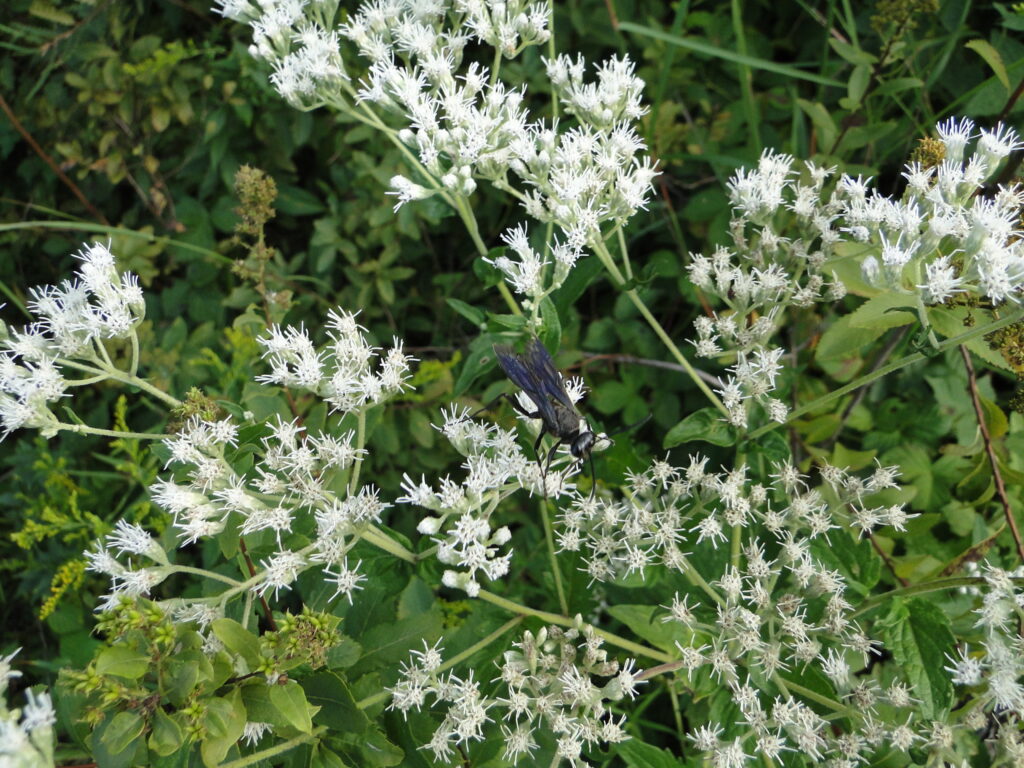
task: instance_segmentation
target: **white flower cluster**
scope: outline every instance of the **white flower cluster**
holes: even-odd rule
[[[838,511],[895,485],[895,469],[880,467],[865,479],[833,467],[822,469],[830,493],[807,488],[807,479],[788,464],[780,466],[771,487],[747,486],[742,470],[719,476],[705,472],[703,460],[696,460],[682,473],[661,466],[645,474],[642,499],[673,497],[673,487],[693,499],[690,508],[676,512],[671,524],[656,528],[665,513],[647,521],[648,529],[672,544],[672,553],[683,540],[682,524],[714,546],[727,537],[723,526],[744,528],[756,521],[774,540],[767,543],[752,535],[715,581],[705,581],[688,562],[695,557],[706,563],[706,555],[674,555],[675,565],[695,586],[673,600],[663,621],[678,628],[679,667],[696,691],[710,691],[727,685],[740,714],[739,724],[746,732],[731,740],[721,737],[726,727],[736,736],[734,723],[709,721],[689,736],[698,748],[711,753],[712,764],[739,766],[759,755],[780,762],[784,752],[798,752],[821,764],[852,766],[868,761],[883,746],[904,752],[930,738],[934,725],[920,719],[906,682],[886,678],[888,671],[854,675],[853,671],[867,665],[876,645],[851,616],[854,610],[843,573],[825,564],[815,551],[825,547],[830,530],[846,527],[850,520]],[[782,672],[808,679],[808,667],[829,680],[842,711],[844,726],[815,712],[779,679]],[[868,514],[901,530],[907,516],[900,508],[890,508],[887,515]],[[635,553],[648,544],[636,538],[628,548]],[[699,520],[694,517],[721,505],[722,511]],[[625,528],[628,537],[637,527]]]
[[[807,307],[819,302],[834,302],[846,295],[843,283],[825,278],[824,268],[841,236],[821,199],[825,182],[835,169],[826,169],[807,161],[802,176],[794,168],[793,156],[765,151],[755,170],[740,169],[727,184],[734,213],[730,228],[734,248],[719,247],[710,257],[691,253],[690,280],[705,293],[724,303],[728,309],[695,320],[696,352],[701,357],[735,356],[733,375],[727,377],[719,390],[731,424],[745,429],[755,403],[760,406],[771,420],[785,422],[788,410],[782,401],[769,395],[775,389],[782,351],[768,344],[784,319],[786,306]]]
[[[356,323],[354,314],[343,311],[330,310],[327,325],[330,342],[322,351],[317,349],[304,328],[272,326],[269,337],[258,340],[264,348],[263,357],[269,361],[271,373],[256,377],[256,381],[309,390],[329,403],[334,411],[345,413],[356,411],[382,403],[408,387],[411,365],[415,359],[403,353],[401,340],[395,338],[393,346],[382,359],[376,374],[371,365],[380,350],[369,345],[364,335],[365,329]]]
[[[991,196],[981,195],[983,183],[993,178],[1006,156],[1024,147],[1015,131],[1000,124],[992,130],[977,129],[971,120],[950,118],[936,127],[945,152],[945,159],[927,168],[918,163],[909,163],[903,174],[908,184],[900,200],[894,200],[866,187],[868,182],[844,176],[837,187],[833,209],[845,224],[845,229],[856,242],[871,244],[873,252],[861,262],[866,281],[879,288],[918,292],[923,302],[936,305],[962,293],[997,304],[1007,300],[1017,301],[1024,282],[1024,248],[1020,240],[1020,221],[1024,190],[1020,185],[1001,187]],[[974,149],[968,158],[966,148],[977,138]]]
[[[554,734],[557,740],[554,764],[564,761],[575,766],[586,765],[581,756],[588,748],[627,740],[624,715],[616,721],[607,704],[635,696],[640,677],[631,658],[623,664],[609,658],[596,631],[577,617],[576,628],[566,629],[554,626],[544,627],[535,635],[528,630],[504,657],[497,681],[502,689],[494,698],[485,696],[471,674],[464,681],[451,673],[441,674],[441,652],[436,647],[413,653],[413,662],[403,666],[401,678],[392,690],[391,708],[404,713],[422,707],[430,696],[449,707],[427,747],[438,761],[450,762],[455,755],[452,746],[465,747],[472,741],[490,737],[483,732],[491,711],[504,710],[501,732],[505,745],[504,758],[516,765],[524,756],[529,761],[538,747],[535,735],[539,728]]]
[[[216,0],[214,10],[229,18],[249,24],[253,31],[253,42],[249,50],[254,58],[268,62],[275,69],[270,79],[278,93],[290,103],[300,109],[310,109],[339,97],[341,85],[348,80],[340,50],[338,32],[333,28],[339,0]]]
[[[154,501],[173,516],[173,525],[183,546],[221,533],[230,525],[271,553],[259,562],[263,569],[246,584],[261,597],[288,588],[305,569],[319,565],[336,595],[351,597],[364,578],[348,560],[348,554],[363,532],[378,522],[388,505],[380,500],[376,487],[367,484],[341,495],[336,490],[339,473],[353,471],[367,452],[355,444],[355,431],[309,433],[295,423],[280,419],[269,425],[251,467],[237,459],[238,426],[230,420],[207,421],[194,417],[164,443],[171,454],[167,466],[178,466],[176,479],[160,479],[149,488]],[[375,374],[369,368],[375,353],[348,312],[330,313],[331,343],[325,352],[317,353],[303,330],[274,328],[265,343],[275,372],[258,380],[308,388],[322,394],[336,409],[347,412],[374,404],[405,387],[410,363],[397,341]],[[87,554],[90,569],[112,576],[112,592],[101,601],[100,610],[114,606],[121,596],[143,596],[175,569],[157,543],[139,527],[121,522],[103,545]],[[122,555],[144,555],[158,565],[132,569],[118,562],[110,550]]]
[[[416,157],[421,183],[400,175],[390,181],[397,205],[441,194],[458,208],[483,179],[519,199],[531,218],[560,227],[563,240],[550,246],[555,272],[545,275],[546,256],[540,257],[526,244],[525,230],[515,229],[505,236],[512,252],[495,263],[534,309],[543,297],[559,286],[586,246],[601,240],[603,223],[621,224],[646,205],[656,174],[633,125],[647,110],[641,103],[642,84],[629,57],[613,58],[596,67],[596,82],[585,82],[586,62],[563,55],[545,62],[554,93],[578,125],[567,129],[528,117],[525,89],[509,89],[499,77],[501,62],[549,39],[550,3],[533,0],[432,0],[376,0],[364,3],[335,30],[332,26],[337,0],[258,0],[216,0],[220,13],[250,23],[254,31],[253,54],[274,64],[273,82],[284,97],[302,108],[324,103],[350,111],[352,98],[395,115],[403,124],[397,137]],[[347,82],[338,37],[349,40],[370,65],[356,92]],[[495,49],[491,70],[464,55],[471,42]],[[383,128],[378,117],[356,116]]]
[[[976,720],[984,723],[989,720],[1000,725],[998,735],[1000,744],[1012,758],[1009,764],[1016,764],[1024,759],[1024,750],[1019,725],[1024,717],[1024,642],[1017,628],[1024,612],[1024,592],[1014,581],[1010,572],[989,565],[983,573],[987,588],[983,591],[980,605],[975,611],[977,618],[975,626],[984,633],[984,638],[974,650],[967,643],[959,649],[959,657],[949,659],[951,666],[946,667],[954,684],[966,688],[978,706],[970,706]]]
[[[442,564],[453,567],[443,573],[443,581],[447,586],[464,590],[471,596],[477,596],[481,587],[477,576],[481,574],[489,580],[501,578],[508,572],[512,550],[500,555],[500,549],[510,541],[512,535],[506,526],[492,528],[491,517],[500,500],[521,487],[539,488],[539,470],[523,453],[514,430],[506,430],[494,424],[483,424],[469,418],[469,411],[452,408],[439,428],[456,449],[467,458],[464,464],[467,474],[461,485],[446,475],[440,482],[440,488],[435,490],[422,479],[418,484],[406,474],[401,487],[406,494],[396,499],[398,503],[414,504],[431,512],[418,523],[418,532],[432,537],[437,544],[437,557]],[[557,481],[561,476],[554,471],[549,477]],[[549,489],[557,490],[549,480]]]
[[[76,380],[64,378],[67,368],[97,375],[112,366],[104,341],[130,338],[145,316],[145,305],[142,290],[134,273],[118,273],[114,256],[106,246],[96,243],[75,254],[82,263],[73,278],[60,284],[31,289],[28,307],[37,319],[17,332],[0,327],[0,438],[21,427],[40,428],[47,437],[54,434],[57,421],[48,404],[57,401]]]
[[[12,669],[11,662],[20,649],[5,656],[0,656],[0,764],[6,768],[35,768],[54,765],[54,734],[53,727],[56,722],[56,715],[48,692],[37,693],[30,689],[25,690],[26,704],[22,709],[7,709],[7,688],[10,680],[21,676],[21,672]]]
[[[648,569],[659,565],[684,574],[693,572],[684,546],[707,543],[713,548],[726,541],[729,529],[762,526],[783,546],[793,548],[791,552],[805,552],[811,541],[838,527],[858,529],[862,534],[884,524],[902,531],[910,516],[902,506],[872,507],[867,503],[877,492],[896,487],[896,467],[879,467],[866,479],[827,465],[820,470],[830,492],[808,487],[807,479],[788,463],[780,466],[771,486],[748,482],[747,466],[718,474],[707,470],[707,456],[692,456],[686,469],[677,468],[665,461],[655,461],[646,471],[630,474],[622,499],[577,496],[570,506],[561,511],[556,536],[562,551],[585,551],[586,572],[594,581],[607,581],[635,574],[645,576]],[[793,554],[804,579],[813,577],[813,563]]]

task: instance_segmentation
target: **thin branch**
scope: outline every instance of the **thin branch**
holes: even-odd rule
[[[1024,563],[1024,545],[1012,511],[992,441],[985,418],[979,395],[974,367],[968,350],[965,345],[961,345],[960,350],[968,374],[969,388],[974,408],[987,453],[992,469],[997,495],[1002,505],[1007,522],[1016,544],[1018,555]]]
[[[239,543],[240,551],[243,556],[251,577],[255,577],[257,573],[254,565],[251,559],[245,542],[243,538],[239,536]],[[271,610],[263,594],[258,597],[262,605],[267,624],[271,631],[277,631],[277,626]]]
[[[908,587],[910,582],[899,576],[891,559],[880,546],[873,534],[869,534],[869,539],[872,545],[892,574],[895,579],[900,583],[902,587]]]
[[[63,171],[56,163],[35,140],[33,136],[26,130],[5,99],[0,94],[0,108],[6,115],[16,130],[36,153],[51,169],[90,213],[95,219],[104,225],[109,226],[109,222],[98,209],[91,204],[80,189]]]
[[[596,362],[605,361],[616,363],[632,364],[686,373],[686,369],[678,364],[654,359],[642,358],[630,355],[612,354],[599,354],[586,357],[576,365],[567,367],[566,371],[576,367],[585,367]],[[718,377],[699,369],[694,369],[699,377],[710,385],[721,388],[724,384]]]

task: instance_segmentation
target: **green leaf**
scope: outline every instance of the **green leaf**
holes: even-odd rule
[[[240,691],[236,688],[226,697],[216,697],[207,700],[204,722],[208,732],[201,745],[201,754],[204,764],[210,768],[220,765],[242,735],[246,721],[246,712]]]
[[[735,431],[724,420],[720,412],[711,407],[707,407],[691,414],[671,428],[666,434],[663,441],[663,447],[667,449],[686,443],[696,441],[702,441],[721,446],[734,445],[736,438]]]
[[[677,628],[670,623],[662,622],[656,614],[661,610],[657,606],[639,605],[616,605],[608,608],[609,614],[627,626],[638,636],[660,648],[673,649],[674,643],[679,637]]]
[[[148,741],[149,748],[158,755],[167,756],[179,750],[184,744],[184,734],[181,726],[159,706],[151,719],[151,731]]]
[[[464,363],[454,386],[453,396],[459,396],[465,393],[473,382],[483,373],[493,367],[495,362],[495,356],[492,348],[494,343],[499,341],[501,337],[494,334],[483,334],[473,341],[471,345],[471,350]]]
[[[539,333],[539,338],[549,350],[554,350],[554,354],[558,354],[561,344],[562,327],[557,308],[549,297],[545,297],[540,304],[540,313],[542,321],[542,326]]]
[[[485,321],[486,317],[484,312],[456,298],[449,297],[446,300],[449,306],[475,326],[479,328]]]
[[[211,626],[215,635],[229,651],[242,657],[252,670],[258,666],[261,656],[258,638],[251,632],[243,627],[239,622],[227,618],[215,619]]]
[[[820,136],[820,142],[822,146],[831,147],[835,142],[838,136],[838,130],[834,120],[828,108],[820,102],[811,102],[804,99],[797,99],[797,103],[811,121]]]
[[[870,53],[836,38],[832,36],[828,36],[828,43],[838,55],[851,64],[858,66],[866,66],[871,65],[877,62],[877,57]]]
[[[860,349],[883,334],[885,329],[852,327],[852,319],[855,313],[840,318],[827,329],[819,341],[815,354],[816,361],[837,381],[844,382],[852,379],[861,368],[863,361],[860,356]]]
[[[964,47],[977,53],[989,66],[997,78],[1008,91],[1010,90],[1010,83],[1006,66],[999,52],[991,44],[984,40],[980,39],[975,39],[966,43]]]
[[[109,726],[105,730],[102,737],[102,742],[112,754],[118,754],[124,751],[135,739],[141,735],[145,726],[144,720],[138,713],[123,711],[115,714]]]
[[[287,185],[279,186],[279,193],[276,203],[277,209],[283,213],[295,216],[301,216],[318,214],[326,210],[323,202],[320,198],[303,188]]]
[[[818,83],[824,85],[838,87],[842,86],[841,82],[814,73],[772,61],[738,53],[735,49],[715,46],[694,37],[682,37],[663,32],[659,30],[626,21],[620,21],[618,26],[620,30],[630,32],[660,40],[675,46],[702,54],[722,59],[729,62],[783,75],[790,78]]]
[[[148,655],[123,645],[117,645],[102,650],[96,660],[96,672],[101,675],[110,675],[131,680],[140,679],[149,669],[150,659]]]
[[[615,745],[615,752],[629,768],[682,768],[683,764],[666,749],[647,744],[634,737],[624,742]]]
[[[855,310],[850,316],[850,324],[852,328],[875,329],[886,330],[890,328],[903,326],[915,322],[916,316],[912,312],[900,311],[893,311],[900,308],[916,308],[917,297],[895,292],[887,292],[871,298]]]
[[[301,684],[310,703],[320,708],[313,719],[317,724],[328,726],[333,733],[355,732],[362,733],[371,725],[366,715],[357,707],[356,702],[345,680],[333,672],[320,672],[302,680]]]
[[[951,652],[955,641],[948,619],[941,609],[927,599],[915,598],[905,601],[896,598],[888,615],[881,624],[885,634],[886,648],[892,652],[896,663],[906,676],[915,696],[921,700],[921,714],[928,719],[941,718],[948,709],[953,699],[953,686],[944,667],[948,664],[946,654]]]
[[[850,105],[845,108],[855,109],[859,106],[867,89],[870,79],[871,71],[870,67],[863,65],[859,65],[854,68],[850,77],[847,88],[847,98]]]
[[[270,687],[270,701],[291,726],[303,733],[312,733],[312,709],[301,686],[294,681],[290,680],[284,685],[275,685]]]

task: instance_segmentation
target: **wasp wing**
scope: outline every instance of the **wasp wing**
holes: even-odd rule
[[[524,357],[528,368],[536,373],[543,394],[557,401],[570,410],[575,411],[575,405],[566,392],[563,380],[554,363],[553,359],[544,345],[537,337],[533,337],[527,345]]]
[[[532,368],[529,359],[513,351],[511,347],[504,345],[495,345],[493,348],[499,364],[509,379],[529,396],[539,412],[542,419],[549,425],[557,423],[557,417],[549,393],[538,372]]]

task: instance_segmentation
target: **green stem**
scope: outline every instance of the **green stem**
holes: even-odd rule
[[[480,590],[478,597],[487,602],[521,616],[533,616],[551,624],[572,628],[576,626],[576,619],[561,615],[530,608],[506,599],[486,590]],[[674,660],[668,654],[633,642],[612,633],[595,628],[595,633],[610,644],[637,655],[663,662],[668,662]]]
[[[753,94],[751,69],[743,60],[747,55],[747,50],[741,10],[743,4],[738,0],[732,0],[731,4],[733,29],[736,40],[737,52],[741,58],[737,64],[743,104],[751,139],[756,152],[761,152],[761,142],[759,130],[759,121]]]
[[[241,582],[224,575],[211,571],[194,567],[181,565],[171,565],[163,567],[173,573],[185,573],[195,575],[200,577],[222,582],[233,587],[237,587],[241,586]]]
[[[356,456],[358,457],[365,446],[365,436],[366,420],[365,409],[358,411],[357,420],[357,428],[355,442],[355,446]],[[348,493],[350,496],[354,494],[358,488],[359,475],[363,459],[357,458],[353,466],[348,485]]]
[[[57,421],[56,428],[61,431],[66,431],[78,434],[85,434],[116,438],[142,439],[161,440],[168,436],[164,433],[143,433],[102,429],[83,424],[71,424]]]
[[[418,559],[416,554],[412,552],[377,528],[371,526],[358,534],[363,540],[395,556],[404,561],[411,563],[416,563]]]
[[[917,362],[927,359],[928,356],[920,352],[915,352],[868,373],[828,394],[795,409],[788,415],[787,424],[804,414],[818,410],[831,402],[848,394],[887,375]],[[1024,308],[1019,308],[1004,317],[987,324],[973,328],[965,333],[944,340],[935,347],[936,354],[963,344],[1018,321],[1024,316]],[[754,439],[784,425],[772,422],[749,433],[748,439]]]
[[[552,528],[546,496],[541,496],[541,515],[546,543],[560,609],[562,613],[567,615],[569,611],[554,543]]]
[[[327,731],[326,725],[314,728],[310,734],[302,734],[264,749],[242,757],[232,761],[220,764],[220,768],[245,768],[268,760],[303,744],[319,741],[319,737]]]
[[[887,603],[894,598],[925,594],[932,592],[967,586],[981,586],[985,584],[985,579],[980,576],[975,577],[952,577],[933,580],[895,589],[866,599],[853,613],[849,614],[849,618],[853,619]],[[1014,578],[1015,582],[1024,581]]]
[[[701,378],[686,359],[662,326],[649,310],[634,289],[629,289],[624,292],[668,349],[677,362],[713,405],[717,409],[724,415],[728,416],[728,411],[717,396]],[[604,243],[599,239],[591,239],[591,247],[620,288],[626,284],[626,280],[615,264],[611,255]]]
[[[848,715],[850,714],[850,709],[838,702],[790,680],[782,680],[780,676],[777,674],[772,677],[778,685],[781,681],[787,689],[837,712]]]
[[[501,637],[523,621],[523,617],[517,616],[504,624],[492,633],[463,651],[444,662],[433,673],[440,674],[469,658]],[[387,691],[383,691],[356,702],[357,709],[364,710],[387,699],[391,694]]]

